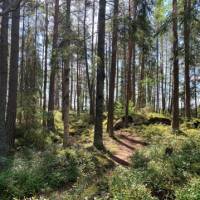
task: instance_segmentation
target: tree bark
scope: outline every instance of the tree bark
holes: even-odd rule
[[[86,73],[87,83],[89,95],[90,101],[90,121],[93,122],[94,120],[94,109],[93,105],[94,105],[93,101],[93,97],[92,88],[91,81],[89,73],[88,58],[87,44],[86,27],[87,10],[87,0],[85,0],[85,4],[84,19],[84,53],[85,59]],[[91,58],[93,59],[93,57]],[[91,61],[93,62],[93,60]]]
[[[52,67],[51,68],[50,80],[49,93],[49,97],[48,112],[48,116],[47,125],[49,130],[53,131],[55,130],[54,117],[54,113],[53,115],[54,110],[55,98],[55,81],[57,66],[57,52],[58,44],[57,46],[58,40],[58,35],[59,13],[59,0],[55,0],[55,7],[54,22],[53,39],[52,53],[51,64]]]
[[[114,106],[114,98],[115,84],[116,66],[117,46],[118,34],[118,9],[119,1],[117,0],[115,0],[114,7],[113,25],[112,40],[112,55],[110,75],[109,81],[110,79],[109,90],[109,97],[108,114],[108,125],[107,129],[109,133],[110,136],[112,137],[114,133],[113,130],[113,124]]]
[[[64,129],[64,133],[63,146],[66,147],[68,146],[69,142],[69,109],[70,105],[69,92],[69,86],[70,68],[70,55],[68,51],[67,54],[64,60],[63,79],[63,115]],[[66,0],[67,5],[66,16],[66,34],[67,38],[66,47],[68,50],[70,47],[70,26],[70,20],[71,4],[71,0]]]
[[[164,55],[163,50],[164,52],[163,47],[163,34],[161,37],[161,60],[160,58],[161,62],[160,65],[161,73],[160,71],[161,75],[161,86],[162,100],[162,113],[166,112],[165,111],[166,103],[165,104],[165,99],[164,84]]]
[[[179,69],[178,52],[178,39],[177,22],[177,4],[177,0],[173,0],[173,104],[172,113],[172,127],[173,131],[179,131]]]
[[[47,70],[48,48],[48,23],[49,25],[48,18],[48,1],[46,0],[45,5],[46,12],[45,25],[45,59],[44,74],[44,81],[43,96],[43,126],[46,127],[46,108],[47,102],[46,98],[47,82]]]
[[[127,76],[126,89],[126,94],[125,111],[125,124],[126,128],[128,125],[128,121],[129,107],[129,102],[131,98],[131,69],[132,63],[133,47],[133,43],[132,30],[131,26],[132,28],[131,22],[132,24],[131,15],[131,0],[129,0],[129,33],[128,50],[128,64],[126,72],[127,73],[126,78]]]
[[[106,1],[104,0],[100,0],[99,3],[99,9],[98,28],[98,42],[97,55],[98,59],[97,66],[97,79],[96,98],[96,113],[95,122],[94,141],[94,146],[99,149],[102,149],[103,147],[103,117],[104,91],[104,84],[105,74],[104,70],[105,66],[104,61],[105,38],[105,17],[106,5]]]
[[[191,0],[184,0],[184,43],[185,53],[184,57],[185,61],[185,115],[188,121],[191,117],[190,104],[190,24],[189,20],[190,18]]]
[[[16,10],[12,11],[12,18],[11,37],[11,47],[10,64],[9,83],[8,102],[7,109],[6,128],[7,133],[8,137],[9,146],[11,149],[14,145],[15,134],[16,122],[17,102],[17,97],[18,77],[18,71],[19,51],[19,36],[20,16],[20,6],[18,6]]]
[[[7,88],[8,68],[8,24],[9,18],[8,13],[6,13],[2,16],[1,25],[0,45],[0,155],[6,155],[8,152],[8,147],[6,129],[5,125],[6,105]],[[8,2],[3,0],[2,11],[6,10],[8,6]]]
[[[160,106],[160,94],[159,96],[160,90],[160,85],[159,81],[160,83],[159,76],[159,38],[157,38],[156,45],[156,55],[157,65],[156,80],[157,86],[156,90],[157,88],[156,93],[157,97],[156,98],[156,112],[159,112]]]

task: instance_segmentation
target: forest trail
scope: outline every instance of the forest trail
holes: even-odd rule
[[[123,130],[120,130],[115,132],[115,137],[106,141],[105,142],[105,146],[106,148],[109,152],[109,157],[116,163],[123,166],[129,166],[131,162],[131,158],[134,153],[135,152],[139,149],[140,149],[147,145],[147,143],[143,141],[144,140],[140,137],[134,134]],[[110,146],[114,146],[114,151],[110,152],[109,149]]]

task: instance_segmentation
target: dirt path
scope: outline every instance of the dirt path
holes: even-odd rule
[[[141,137],[138,137],[138,136],[128,132],[119,130],[121,131],[115,131],[115,136],[112,140],[111,138],[104,142],[107,149],[110,153],[109,154],[110,158],[116,162],[117,164],[125,166],[129,166],[130,165],[131,157],[134,153],[137,150],[147,145],[148,144],[144,142]]]

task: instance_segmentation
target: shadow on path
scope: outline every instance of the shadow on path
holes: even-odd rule
[[[120,138],[127,140],[132,143],[136,144],[140,144],[144,146],[147,146],[149,144],[147,143],[139,140],[133,139],[132,138],[125,136],[127,135],[119,135]]]
[[[109,138],[109,140],[106,146],[106,152],[110,159],[114,161],[114,162],[118,164],[126,167],[130,166],[131,157],[135,152],[143,147],[148,145],[146,142],[142,141],[142,138],[128,132],[122,131],[117,131],[116,130],[115,135],[113,138]],[[113,144],[116,148],[117,149],[113,152],[112,153],[109,149],[110,145],[112,146]]]

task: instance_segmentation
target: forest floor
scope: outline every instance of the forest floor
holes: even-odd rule
[[[112,153],[110,153],[109,154],[110,158],[116,163],[123,166],[129,166],[131,163],[131,158],[136,151],[147,145],[147,143],[143,141],[143,139],[137,135],[129,132],[125,130],[119,130],[114,133],[114,138],[109,138],[108,136],[104,142],[105,146],[109,153],[110,147],[115,147],[115,150],[111,149]]]
[[[177,134],[171,133],[171,126],[159,124],[143,125],[136,125],[132,124],[127,128],[123,128],[115,132],[112,139],[106,131],[107,122],[105,119],[103,125],[104,129],[103,140],[106,151],[99,151],[93,147],[94,126],[88,123],[89,119],[88,115],[83,113],[78,118],[75,112],[70,114],[70,131],[71,145],[66,149],[62,148],[63,129],[62,116],[60,112],[56,112],[55,116],[56,132],[45,132],[40,126],[26,131],[24,128],[18,129],[18,133],[16,153],[8,161],[8,169],[0,173],[0,199],[5,200],[9,199],[44,200],[110,200],[115,199],[140,200],[164,200],[168,199],[185,200],[200,200],[200,141],[199,128],[193,128],[189,123],[181,123],[181,132]],[[159,115],[155,113],[141,114],[140,113],[131,115],[139,120],[146,118],[151,118]],[[188,194],[188,198],[184,197]]]

